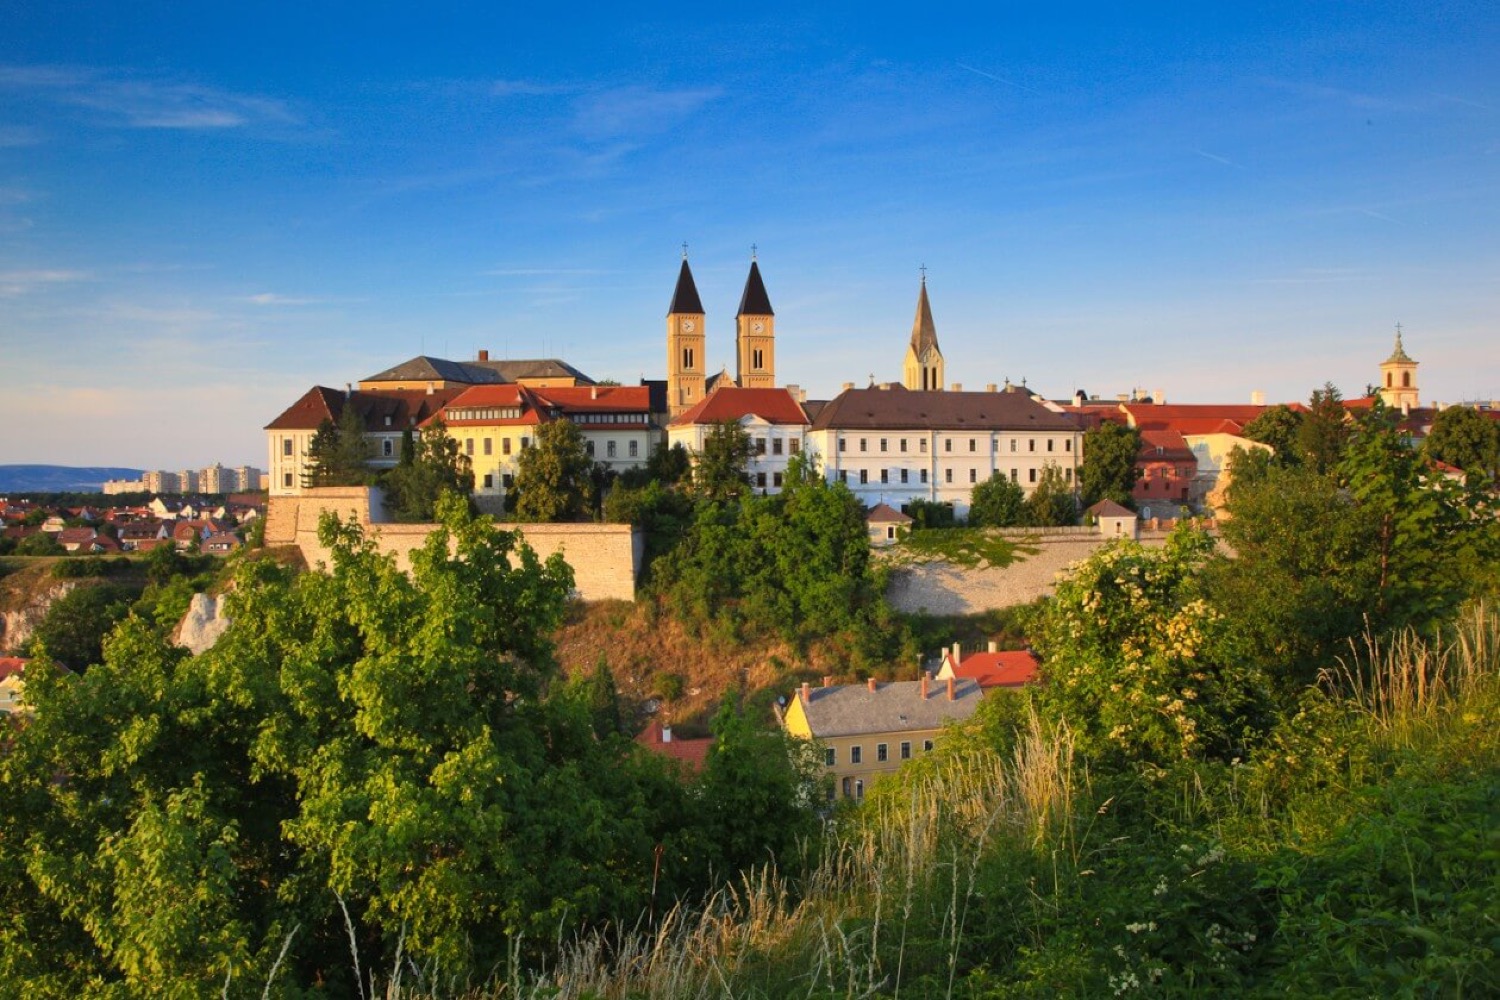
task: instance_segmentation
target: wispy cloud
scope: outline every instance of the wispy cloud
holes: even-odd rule
[[[317,298],[288,296],[270,292],[263,292],[246,297],[242,300],[253,305],[265,307],[276,307],[299,306],[318,304],[325,300]]]
[[[641,86],[627,86],[583,95],[576,101],[573,124],[574,130],[585,139],[598,141],[658,134],[670,130],[722,95],[720,88],[662,90]]]
[[[42,141],[41,133],[34,129],[22,126],[0,125],[0,148],[21,148],[39,145]]]
[[[296,125],[300,120],[283,101],[260,96],[234,93],[196,83],[151,78],[120,72],[65,66],[0,66],[0,90],[23,91],[51,99],[55,103],[97,112],[114,125],[136,128],[205,130],[238,128],[257,125]]]
[[[1252,279],[1250,283],[1256,285],[1315,285],[1367,281],[1374,280],[1375,275],[1363,269],[1330,267],[1331,268],[1302,268],[1289,275]]]
[[[84,272],[54,269],[0,271],[0,297],[13,298],[28,294],[45,287],[84,280],[88,277]]]
[[[520,96],[545,96],[574,93],[581,89],[578,85],[559,83],[550,83],[520,80],[495,80],[490,83],[488,89],[491,96],[501,97]]]
[[[570,268],[502,267],[485,271],[484,274],[492,276],[567,276],[604,274],[609,272],[599,269]]]
[[[979,76],[1024,92],[1040,96],[1041,92],[1032,88],[998,75],[978,69],[963,63],[957,63],[958,68]]]
[[[1191,150],[1194,154],[1210,161],[1231,167],[1236,167],[1239,165],[1224,157],[1199,149]]]

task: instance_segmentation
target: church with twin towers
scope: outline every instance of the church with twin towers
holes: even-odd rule
[[[707,369],[706,313],[691,271],[685,247],[667,318],[668,365],[667,370],[669,415],[676,418],[701,402],[711,392],[720,385],[759,389],[775,388],[775,316],[754,251],[735,320],[735,371],[732,381],[725,372],[710,374]],[[925,282],[924,267],[913,329],[903,368],[903,386],[910,390],[939,391],[944,388],[944,360],[940,351]]]

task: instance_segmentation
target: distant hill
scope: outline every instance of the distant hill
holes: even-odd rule
[[[99,492],[106,480],[133,480],[142,478],[143,470],[127,468],[103,467],[73,467],[49,465],[0,465],[0,494],[22,492]]]

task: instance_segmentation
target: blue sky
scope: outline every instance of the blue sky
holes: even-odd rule
[[[1427,401],[1500,397],[1500,20],[1493,4],[1379,3],[1193,6],[992,4],[973,8],[777,5],[550,8],[538,6],[134,4],[9,4],[0,9],[0,386],[9,416],[0,461],[138,465],[265,464],[264,425],[313,383],[340,386],[414,355],[563,357],[599,379],[665,375],[664,317],[684,240],[708,311],[709,361],[733,367],[732,324],[753,243],[777,314],[779,378],[826,398],[843,382],[898,379],[923,263],[950,380],[975,388],[1012,378],[1053,396],[1162,388],[1171,402],[1292,400],[1330,379],[1350,396],[1375,379],[1400,321]]]

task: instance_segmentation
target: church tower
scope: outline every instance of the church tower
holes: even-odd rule
[[[945,383],[944,359],[939,348],[925,282],[925,272],[922,277],[914,325],[904,365],[903,383],[907,389],[917,391],[941,391]]]
[[[774,315],[753,251],[752,261],[737,316],[737,355],[736,384],[743,388],[775,388]]]
[[[1395,346],[1392,355],[1380,365],[1381,379],[1380,396],[1387,406],[1405,412],[1410,409],[1419,407],[1419,394],[1416,382],[1416,371],[1419,364],[1408,356],[1404,350],[1400,324],[1396,328]]]
[[[667,317],[668,375],[668,399],[669,415],[674,418],[702,400],[705,388],[705,314],[684,250],[681,267]]]

